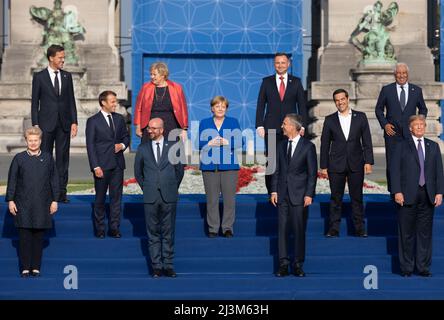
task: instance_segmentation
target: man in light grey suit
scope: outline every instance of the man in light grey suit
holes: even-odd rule
[[[163,119],[157,118],[150,119],[147,129],[151,140],[146,143],[141,144],[138,149],[135,160],[134,169],[135,176],[138,183],[143,191],[143,196],[146,226],[148,237],[148,246],[153,272],[153,277],[160,277],[163,271],[164,275],[171,277],[177,277],[173,267],[174,247],[176,208],[178,197],[178,190],[184,174],[184,164],[178,163],[173,165],[169,156],[170,150],[174,144],[164,139],[163,133],[164,129]],[[171,151],[173,157],[178,155],[174,155]]]

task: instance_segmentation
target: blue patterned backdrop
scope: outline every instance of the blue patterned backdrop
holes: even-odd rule
[[[302,73],[302,8],[303,0],[133,0],[133,27],[132,32],[133,62],[133,109],[139,91],[143,83],[149,80],[149,67],[152,62],[160,60],[168,64],[170,71],[170,79],[184,85],[191,121],[211,116],[209,102],[214,95],[225,95],[230,101],[228,115],[238,117],[242,128],[254,128],[256,101],[260,84],[263,77],[274,73],[273,56],[276,51],[283,51],[291,54],[293,67],[291,73],[300,77]],[[137,148],[140,139],[134,138],[131,144],[133,151]],[[133,127],[131,136],[135,137]]]

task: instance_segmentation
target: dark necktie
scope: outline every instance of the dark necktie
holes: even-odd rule
[[[289,165],[291,160],[292,154],[292,140],[288,140],[287,155],[287,162]]]
[[[424,164],[424,153],[422,148],[421,139],[418,139],[418,146],[417,150],[418,154],[420,167],[420,171],[419,184],[421,187],[425,185],[425,181]]]
[[[56,96],[59,96],[60,94],[59,82],[58,77],[58,71],[56,71],[54,72],[55,76],[54,83],[54,88]]]
[[[114,137],[115,137],[115,129],[114,124],[112,118],[112,116],[111,115],[107,115],[109,122],[109,126]]]
[[[157,148],[156,152],[157,156],[157,162],[159,165],[160,161],[161,155],[160,147],[160,143],[158,142],[156,142]]]
[[[404,86],[401,86],[400,101],[400,103],[402,111],[404,111],[406,103],[406,98],[405,93]]]
[[[281,76],[278,78],[281,80],[279,89],[279,93],[281,101],[283,101],[285,93],[285,89],[284,78],[285,77]]]

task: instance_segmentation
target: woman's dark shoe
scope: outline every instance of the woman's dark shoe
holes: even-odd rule
[[[21,273],[21,277],[24,278],[26,278],[30,276],[30,274],[29,270],[23,270]]]
[[[31,274],[32,274],[33,277],[39,277],[40,275],[40,271],[38,270],[32,270]]]

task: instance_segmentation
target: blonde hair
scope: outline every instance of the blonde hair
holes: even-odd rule
[[[426,125],[426,117],[424,115],[420,114],[416,115],[413,115],[409,117],[409,126],[410,126],[412,122],[419,120],[424,122]]]
[[[217,104],[220,103],[224,104],[226,107],[227,109],[229,105],[229,101],[225,97],[218,95],[219,96],[215,96],[210,102],[210,106],[213,107]]]
[[[31,127],[27,129],[26,129],[24,133],[24,138],[26,139],[31,135],[38,135],[41,140],[42,136],[42,130],[40,128],[36,127]]]
[[[150,72],[154,71],[152,70],[157,70],[159,74],[165,77],[165,81],[167,78],[168,80],[169,72],[167,65],[163,62],[154,62],[150,67]]]

